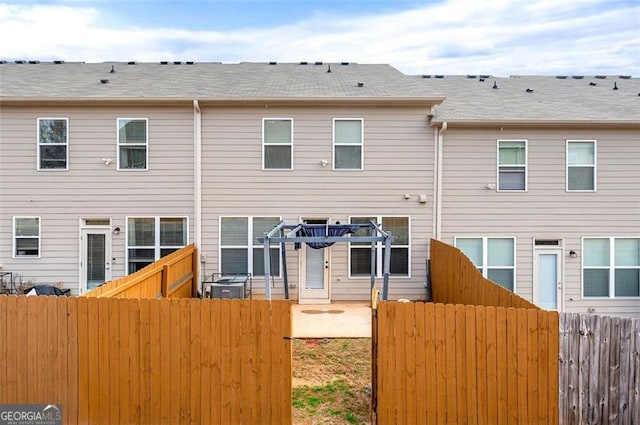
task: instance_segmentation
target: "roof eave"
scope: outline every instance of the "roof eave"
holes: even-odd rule
[[[450,120],[442,118],[433,118],[431,121],[431,126],[440,127],[445,121],[449,127],[530,127],[543,126],[548,128],[555,127],[606,127],[611,126],[633,128],[640,128],[640,120],[628,120],[624,119],[604,120],[492,120],[464,119],[454,119]]]
[[[373,96],[370,97],[272,97],[250,98],[209,98],[189,97],[173,98],[169,97],[155,98],[115,98],[105,97],[85,98],[63,97],[55,98],[47,97],[43,98],[27,97],[8,97],[0,98],[0,105],[40,106],[47,105],[57,105],[61,104],[70,105],[163,105],[169,106],[174,105],[190,104],[197,99],[202,106],[216,106],[220,105],[229,106],[275,105],[282,106],[307,104],[308,105],[321,105],[325,106],[350,104],[354,106],[383,105],[423,107],[428,107],[442,103],[445,97],[395,97]]]

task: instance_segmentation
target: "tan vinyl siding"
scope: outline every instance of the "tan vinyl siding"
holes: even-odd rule
[[[442,217],[443,240],[451,244],[455,236],[516,236],[516,292],[532,300],[533,252],[534,239],[564,239],[564,305],[567,312],[586,312],[591,306],[598,314],[617,314],[640,317],[640,299],[581,299],[581,237],[586,236],[640,236],[640,146],[637,130],[594,129],[590,130],[568,129],[515,128],[477,130],[453,128],[445,133],[443,156],[443,194]],[[486,184],[496,184],[496,139],[528,139],[528,191],[512,193],[498,192],[486,189]],[[576,193],[566,192],[565,174],[566,166],[565,152],[567,139],[597,140],[597,193]],[[570,249],[578,252],[578,258],[572,259],[567,256]]]
[[[0,194],[2,211],[0,226],[0,262],[4,270],[23,273],[25,277],[36,277],[38,283],[52,283],[61,281],[76,293],[79,283],[79,218],[112,218],[112,227],[121,227],[120,235],[112,235],[113,278],[125,274],[126,216],[189,216],[189,241],[193,240],[193,115],[192,108],[167,107],[163,108],[141,107],[54,107],[23,108],[2,106],[0,128]],[[49,116],[69,118],[69,171],[36,171],[36,118]],[[117,117],[145,117],[149,118],[149,171],[134,172],[116,171],[117,147],[116,143]],[[41,259],[12,259],[12,216],[36,215],[41,217]],[[107,166],[102,158],[112,158],[113,162]]]
[[[390,298],[423,299],[428,240],[432,236],[433,130],[428,126],[426,117],[429,111],[423,108],[320,108],[316,107],[276,108],[253,108],[203,109],[203,184],[203,253],[207,258],[206,269],[208,273],[218,271],[218,216],[280,216],[288,223],[297,223],[300,217],[328,217],[333,222],[348,223],[349,216],[390,215],[411,216],[411,278],[391,278]],[[332,118],[362,118],[364,122],[364,171],[332,171]],[[293,117],[293,170],[262,170],[262,143],[261,126],[263,117]],[[331,246],[331,299],[336,300],[367,299],[370,295],[368,278],[348,278],[348,247],[345,242]],[[289,244],[287,254],[290,283],[298,285],[299,255]],[[255,277],[253,283],[257,293],[264,293],[264,280]],[[283,294],[282,279],[277,279],[274,297]],[[418,203],[418,194],[427,194],[428,203]],[[410,200],[403,199],[406,192],[413,196]],[[290,290],[293,296],[297,297],[298,288]],[[327,160],[328,166],[322,167],[321,160]]]

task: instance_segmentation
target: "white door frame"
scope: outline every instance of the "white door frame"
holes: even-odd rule
[[[80,234],[80,248],[79,269],[80,273],[79,286],[79,293],[81,294],[87,291],[87,254],[86,241],[89,234],[101,234],[105,236],[105,282],[112,280],[112,247],[111,226],[93,226],[81,225]]]
[[[564,249],[561,247],[552,247],[546,246],[544,247],[535,247],[534,250],[533,273],[533,300],[534,304],[538,305],[538,277],[539,255],[555,255],[557,267],[556,273],[557,285],[557,311],[562,312],[564,308]]]
[[[298,304],[329,304],[331,301],[330,274],[331,276],[331,247],[323,248],[324,257],[323,274],[324,285],[322,289],[306,289],[306,258],[308,250],[314,250],[303,243],[299,258],[299,281]],[[330,224],[330,217],[302,217],[299,222],[323,220]]]

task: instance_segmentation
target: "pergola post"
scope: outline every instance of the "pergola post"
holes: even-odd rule
[[[385,250],[383,270],[383,300],[387,301],[388,297],[388,293],[389,279],[390,269],[391,247],[390,249],[391,238],[387,235],[385,238]]]

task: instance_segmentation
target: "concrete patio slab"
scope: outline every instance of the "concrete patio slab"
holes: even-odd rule
[[[309,305],[292,304],[292,319],[293,337],[300,338],[371,338],[371,309],[368,303],[333,303],[335,304]]]

